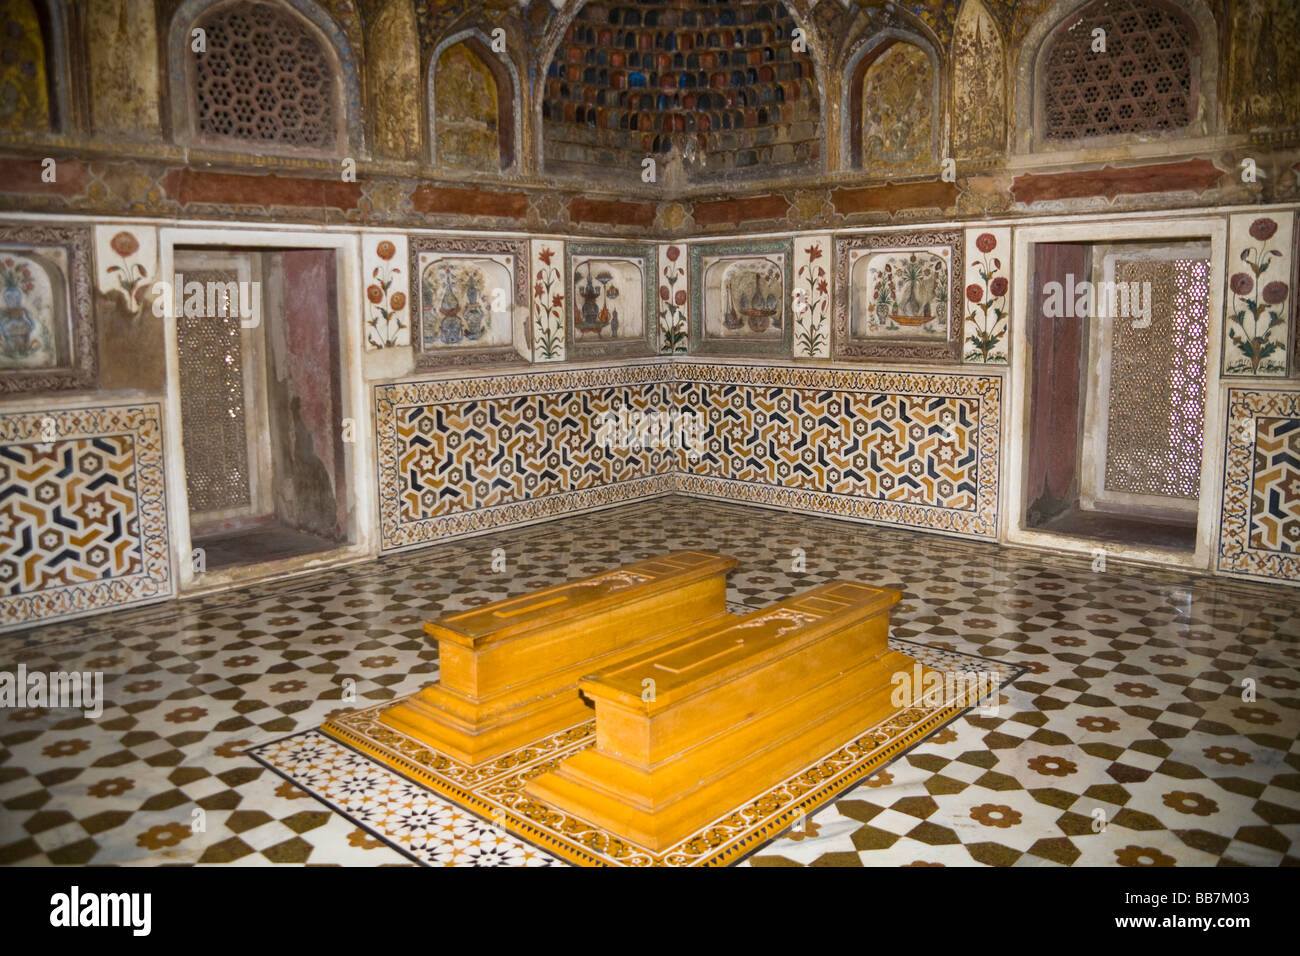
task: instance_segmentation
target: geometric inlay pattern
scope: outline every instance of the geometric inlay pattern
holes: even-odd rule
[[[0,628],[170,596],[172,589],[168,553],[159,405],[154,404],[70,409],[0,415]]]
[[[382,547],[387,550],[596,507],[670,491],[674,459],[666,449],[606,441],[600,426],[610,413],[662,413],[668,409],[670,366],[660,364],[625,368],[525,374],[379,386],[376,393]]]
[[[783,508],[908,525],[933,531],[980,536],[996,536],[999,431],[1001,380],[993,376],[859,372],[855,371],[678,364],[680,405],[705,416],[707,445],[697,460],[684,463],[686,472],[678,486],[682,492],[779,506]]]
[[[842,576],[904,591],[891,616],[891,645],[982,656],[1027,671],[1001,692],[997,714],[970,710],[758,850],[741,866],[1134,866],[1295,865],[1300,859],[1296,821],[1300,798],[1300,589],[1113,562],[1095,572],[1090,561],[1001,547],[987,540],[936,540],[905,529],[863,525],[728,503],[670,497],[230,589],[84,620],[52,622],[0,643],[0,671],[103,671],[105,712],[95,721],[55,708],[0,708],[0,865],[331,864],[537,865],[547,858],[506,831],[334,742],[304,732],[344,713],[412,694],[439,676],[438,648],[421,629],[424,621],[675,550],[707,548],[738,557],[727,583],[727,608],[741,614]],[[1243,702],[1240,683],[1249,676],[1259,685],[1257,701]],[[508,555],[508,573],[489,573],[498,547]],[[791,566],[794,546],[806,549],[806,566]],[[342,701],[347,679],[355,681],[355,702]],[[207,827],[193,829],[194,810],[203,809]],[[311,787],[326,806],[284,776]]]
[[[920,527],[943,533],[988,537],[996,536],[1001,379],[986,375],[885,373],[729,365],[690,362],[381,385],[375,387],[382,549],[391,550],[670,492],[742,500],[807,512]],[[682,447],[626,447],[601,440],[601,421],[621,407],[631,413],[692,413],[705,419],[701,454],[690,459]]]
[[[1218,567],[1222,572],[1300,585],[1300,390],[1262,389],[1229,389],[1225,466]]]
[[[1251,547],[1291,553],[1300,552],[1300,418],[1256,418],[1256,438],[1252,487]]]

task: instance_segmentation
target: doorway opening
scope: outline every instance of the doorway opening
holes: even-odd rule
[[[1025,528],[1090,542],[1189,554],[1196,552],[1206,414],[1210,313],[1211,250],[1208,241],[1176,239],[1104,242],[1039,242],[1032,245],[1033,268],[1027,317],[1032,357],[1027,416]]]
[[[196,575],[287,560],[334,550],[351,543],[348,478],[341,423],[343,399],[336,277],[336,249],[237,249],[177,245],[174,254],[179,389],[187,500]]]

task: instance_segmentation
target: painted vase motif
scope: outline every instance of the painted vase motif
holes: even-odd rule
[[[753,272],[753,291],[741,291],[738,305],[735,300],[735,284],[730,285],[728,289],[729,308],[724,318],[724,326],[729,329],[737,329],[746,324],[752,332],[761,333],[771,325],[778,311],[778,303],[775,295],[763,293],[758,272]]]
[[[31,333],[35,330],[36,324],[22,304],[23,300],[22,290],[16,286],[6,286],[3,291],[4,314],[0,322],[0,336],[6,353],[12,355],[26,355],[32,348]]]
[[[442,344],[456,344],[461,340],[463,332],[463,324],[460,314],[460,303],[453,290],[451,276],[451,267],[444,267],[444,293],[440,302],[439,309],[443,316],[439,326]]]
[[[598,335],[603,326],[601,319],[600,291],[595,288],[591,271],[591,267],[588,262],[586,284],[579,291],[583,301],[578,310],[576,326],[580,334],[595,331]]]
[[[476,277],[470,276],[466,294],[468,302],[463,313],[464,334],[466,338],[472,341],[480,339],[486,330],[484,322],[485,314],[483,307],[478,302],[479,291]]]

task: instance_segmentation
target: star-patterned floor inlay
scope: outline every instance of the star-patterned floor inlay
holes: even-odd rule
[[[1300,590],[1111,563],[1099,574],[1085,562],[986,544],[679,497],[669,497],[395,555],[340,569],[0,636],[0,671],[101,671],[105,679],[104,712],[97,720],[72,710],[0,708],[0,863],[412,865],[548,865],[549,857],[474,816],[436,805],[403,778],[374,776],[351,751],[309,733],[331,715],[411,693],[437,677],[437,652],[421,631],[426,619],[679,548],[712,549],[738,558],[727,596],[735,610],[757,607],[840,576],[904,590],[891,636],[1029,668],[1003,694],[996,715],[970,711],[746,860],[742,865],[1272,865],[1296,863],[1300,821]],[[276,742],[298,748],[334,809],[248,756],[247,750]],[[400,851],[350,819],[399,821]],[[496,548],[506,551],[506,571],[492,571]]]

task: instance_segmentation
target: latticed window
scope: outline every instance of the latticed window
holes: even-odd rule
[[[250,0],[238,0],[209,9],[193,25],[205,31],[205,52],[186,52],[192,65],[190,90],[193,133],[200,140],[328,152],[334,151],[340,140],[341,109],[339,103],[337,66],[328,43],[304,18],[281,6]]]
[[[1179,11],[1156,0],[1099,0],[1068,18],[1044,44],[1039,81],[1043,99],[1042,128],[1046,139],[1055,141],[1123,134],[1161,133],[1186,128],[1195,116],[1195,62],[1198,57],[1199,37],[1190,20]]]

